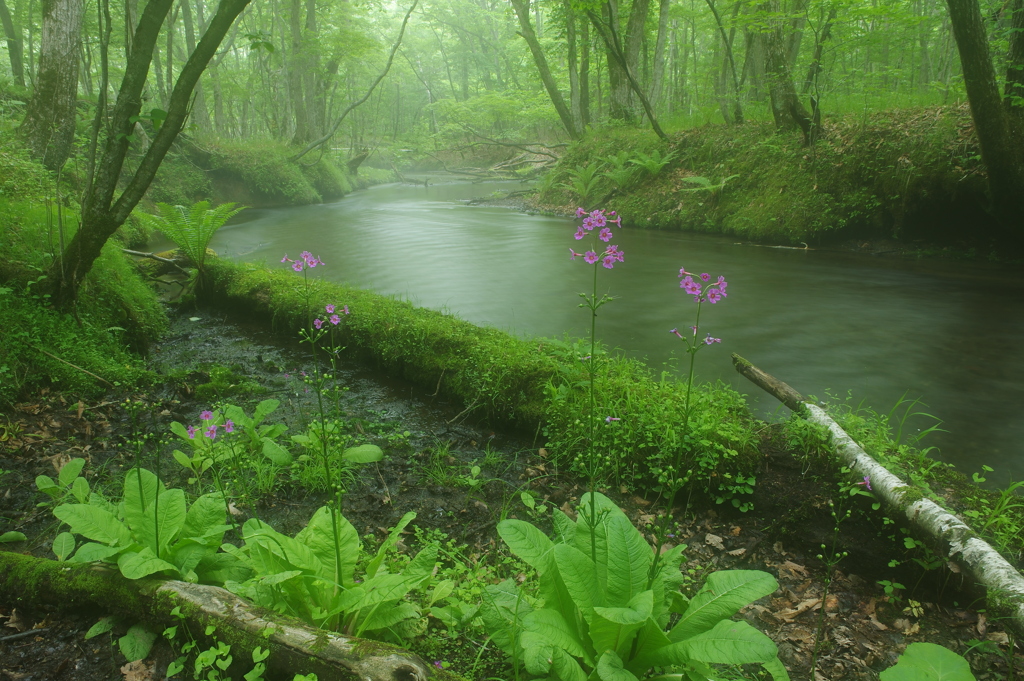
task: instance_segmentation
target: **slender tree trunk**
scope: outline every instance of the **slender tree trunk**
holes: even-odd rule
[[[114,108],[102,161],[98,164],[94,183],[83,203],[80,228],[51,266],[47,282],[55,304],[65,309],[73,304],[79,287],[109,237],[121,226],[144,195],[168,150],[185,122],[194,86],[238,15],[250,0],[221,0],[209,27],[182,69],[170,98],[166,118],[120,196],[115,201],[114,197],[122,172],[129,143],[127,136],[135,126],[131,119],[140,112],[142,95],[161,25],[169,12],[173,0],[149,0],[140,17],[133,41],[133,52],[128,61]]]
[[[821,61],[825,42],[830,38],[832,26],[836,18],[837,10],[832,7],[824,24],[816,36],[814,51],[802,89],[802,94],[806,95],[812,88],[816,82],[821,70]]]
[[[576,140],[580,138],[580,133],[574,123],[572,116],[552,75],[542,48],[530,22],[530,13],[529,0],[510,0],[519,20],[521,30],[519,34],[525,39],[530,49],[542,81],[565,129],[571,139]]]
[[[62,166],[70,154],[75,132],[79,58],[83,12],[83,0],[45,0],[42,5],[43,19],[39,64],[34,93],[20,129],[32,152],[48,169],[55,170]]]
[[[729,116],[727,110],[723,108],[726,121],[741,125],[744,121],[740,98],[741,94],[740,85],[735,65],[732,48],[732,41],[726,34],[719,14],[712,0],[706,0],[718,27],[725,52],[726,61],[731,72],[734,92],[732,115]],[[735,11],[739,10],[740,4],[736,3]]]
[[[1012,14],[1010,20],[1011,30],[1009,52],[1007,56],[1007,68],[1004,94],[1006,107],[1012,118],[1018,119],[1014,122],[1019,127],[1023,121],[1019,120],[1024,116],[1024,0],[1013,0],[1010,10]]]
[[[294,118],[294,132],[291,143],[295,145],[303,145],[311,139],[311,133],[307,125],[306,104],[303,93],[304,73],[303,56],[303,43],[301,13],[303,0],[291,0],[289,7],[289,25],[291,40],[291,52],[288,59],[288,69],[289,73],[287,85]]]
[[[582,21],[580,25],[580,42],[582,46],[580,62],[580,75],[579,79],[581,116],[584,128],[590,125],[591,121],[590,108],[590,50],[591,46],[589,21]]]
[[[964,79],[976,132],[980,145],[982,158],[988,173],[988,184],[992,200],[992,212],[1001,225],[1019,239],[1022,233],[1024,209],[1024,141],[1018,123],[1020,117],[1011,115],[1004,104],[991,57],[982,14],[977,0],[947,0],[954,36],[960,56]],[[1014,81],[1013,89],[1020,86]]]
[[[12,72],[16,83],[23,88],[26,84],[24,74],[23,57],[23,41],[20,28],[15,25],[5,0],[0,0],[0,20],[4,29]]]
[[[199,129],[206,131],[210,131],[210,118],[206,103],[203,85],[201,81],[196,85],[192,117]],[[196,35],[192,9],[190,4],[191,0],[179,0],[185,32],[186,45],[190,54],[195,51],[196,43]]]
[[[668,37],[669,0],[659,0],[659,9],[658,30],[654,54],[653,77],[650,92],[651,105],[656,111],[662,98],[665,68],[666,64],[666,45]]]
[[[563,7],[566,14],[566,33],[568,64],[568,71],[570,83],[570,111],[574,126],[577,130],[582,132],[585,128],[582,115],[579,71],[577,61],[576,17],[569,0],[564,0]]]
[[[775,21],[775,27],[767,34],[765,71],[768,84],[773,116],[777,130],[788,130],[799,128],[803,131],[806,143],[811,143],[816,136],[812,116],[798,99],[789,65],[788,42],[784,33],[785,21]],[[769,13],[778,13],[778,0],[773,0],[761,6]]]

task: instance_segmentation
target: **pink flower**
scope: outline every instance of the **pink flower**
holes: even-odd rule
[[[304,268],[303,263],[302,261],[294,261],[292,265],[292,269],[296,272],[302,272]]]
[[[685,270],[685,268],[680,268],[679,273],[679,277],[681,278],[685,276],[692,275],[693,274]]]
[[[614,255],[606,255],[603,259],[602,263],[605,268],[612,269],[615,263],[619,259]]]
[[[211,425],[204,431],[204,435],[213,441],[216,437],[217,425]]]
[[[189,439],[194,439],[196,430],[194,426],[190,425],[187,428]]]
[[[280,262],[282,263],[289,262],[294,262],[286,256],[288,255],[286,253]]]
[[[609,245],[605,251],[605,255],[614,256],[618,262],[624,262],[624,252],[618,249],[617,245]]]
[[[599,258],[597,254],[593,251],[587,251],[584,255],[584,260],[589,264],[593,264],[597,262]]]
[[[595,210],[590,213],[590,217],[593,222],[594,227],[603,227],[607,224],[607,220],[602,210]]]
[[[692,277],[688,275],[683,280],[680,285],[688,294],[698,296],[701,292],[701,286]]]
[[[314,319],[313,323],[316,329],[321,329],[323,324],[322,320],[318,318]]]
[[[710,279],[710,275],[707,273],[703,273],[699,275],[701,280],[707,283]]]
[[[864,486],[869,491],[873,491],[870,482],[870,476],[865,475],[862,482],[855,483],[855,486]]]
[[[671,333],[675,335],[679,338],[682,339],[684,338],[677,328],[674,328],[670,330],[670,334]]]
[[[575,233],[573,237],[577,240],[581,240],[584,238],[585,234],[583,227],[579,227]]]
[[[609,416],[606,417],[606,423],[610,423],[614,421],[619,421],[622,419],[614,417],[613,417],[609,415]]]
[[[721,299],[723,295],[719,289],[712,286],[707,292],[707,298],[708,302],[712,304],[716,304]]]
[[[202,412],[201,413],[201,419],[205,421],[212,420],[213,418],[213,414],[210,410],[206,410]]]
[[[328,314],[331,314],[335,312],[335,305],[333,304],[329,304],[325,306],[325,309]]]
[[[343,314],[348,315],[349,313],[349,307],[346,305],[344,305],[343,308]]]
[[[606,227],[602,228],[599,234],[599,239],[605,242],[609,242],[613,235],[611,230]]]
[[[338,325],[340,322],[340,316],[336,314],[332,314],[329,319],[330,323],[334,325]]]
[[[232,433],[234,430],[234,425],[233,421],[229,419],[225,422],[224,427],[225,431],[228,433]]]
[[[582,207],[578,207],[576,210],[575,216],[578,218],[583,217],[585,214],[586,216],[586,212]]]
[[[582,256],[582,254],[576,252],[571,248],[570,247],[571,259],[571,260],[575,260],[577,256]]]
[[[704,341],[705,345],[710,345],[714,343],[720,343],[722,342],[720,338],[712,338],[710,334],[708,334]]]

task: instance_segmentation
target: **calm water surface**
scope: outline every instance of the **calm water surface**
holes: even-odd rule
[[[902,262],[849,254],[767,248],[737,244],[728,239],[631,229],[629,221],[613,240],[626,254],[624,263],[599,273],[599,286],[617,299],[600,311],[598,337],[657,367],[682,354],[682,344],[668,330],[691,325],[696,306],[677,286],[680,267],[727,277],[729,297],[721,304],[704,307],[701,328],[724,341],[699,353],[698,370],[703,380],[721,379],[747,395],[761,414],[776,412],[777,404],[733,371],[728,354],[735,351],[806,395],[851,394],[877,410],[886,412],[902,395],[923,399],[948,431],[925,440],[941,449],[939,456],[970,474],[985,463],[997,469],[989,480],[1024,479],[1024,277],[975,265]],[[386,185],[355,193],[337,202],[305,207],[245,211],[240,222],[221,229],[210,246],[228,257],[277,265],[283,255],[309,249],[327,263],[315,275],[407,299],[416,304],[448,311],[470,321],[527,336],[585,335],[589,328],[588,312],[577,307],[579,291],[589,290],[591,269],[569,259],[569,247],[582,248],[571,236],[578,221],[522,214],[503,208],[467,206],[459,201],[517,185],[460,183],[437,178],[432,186]],[[921,418],[908,424],[909,431],[929,425]]]

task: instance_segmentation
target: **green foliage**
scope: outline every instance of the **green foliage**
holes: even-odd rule
[[[299,205],[318,203],[324,198],[306,176],[299,164],[287,160],[293,151],[282,143],[251,139],[243,142],[237,141],[219,140],[213,146],[209,159],[211,173],[217,178],[238,178],[252,197],[252,204]]]
[[[682,579],[679,569],[685,545],[679,545],[655,558],[654,551],[621,510],[603,495],[595,496],[597,519],[588,518],[592,504],[588,494],[581,499],[576,522],[560,511],[554,511],[555,541],[525,521],[505,520],[497,529],[512,551],[537,571],[539,602],[511,581],[488,587],[481,614],[495,644],[513,658],[518,679],[524,667],[528,678],[541,677],[565,681],[597,678],[606,681],[629,681],[644,677],[653,668],[668,668],[713,678],[712,664],[763,664],[776,680],[789,678],[777,657],[777,647],[767,636],[744,622],[730,619],[739,609],[777,589],[778,584],[770,574],[756,571],[722,571],[711,574],[703,588],[689,602],[677,591]]]
[[[642,169],[650,176],[657,176],[665,166],[666,166],[676,157],[676,152],[671,151],[663,155],[659,149],[654,148],[649,155],[642,152],[638,152],[637,156],[629,160],[630,163]]]
[[[168,489],[147,469],[135,469],[125,474],[123,502],[115,506],[96,492],[90,494],[86,503],[62,504],[54,508],[54,515],[69,526],[72,532],[90,541],[79,547],[70,560],[83,563],[95,561],[116,562],[122,574],[129,579],[138,579],[155,574],[170,574],[185,581],[216,583],[233,574],[231,561],[216,553],[227,529],[224,499],[220,493],[203,495],[188,506],[182,489]]]
[[[199,201],[187,209],[182,205],[157,204],[159,215],[139,213],[138,217],[152,228],[160,231],[168,238],[175,242],[181,251],[198,270],[201,277],[207,255],[207,246],[214,233],[230,218],[240,212],[244,208],[235,208],[235,203],[225,203],[211,209],[208,201]]]
[[[35,482],[37,489],[48,496],[56,503],[62,503],[69,498],[73,497],[80,503],[86,503],[90,495],[90,487],[88,481],[80,475],[86,461],[79,458],[72,458],[62,466],[59,472],[57,482],[45,475],[37,476]]]
[[[385,569],[384,560],[397,543],[401,531],[416,515],[408,513],[391,532],[388,538],[366,565],[361,580],[356,580],[356,569],[362,548],[357,533],[348,521],[323,506],[313,516],[305,528],[292,538],[277,532],[267,524],[255,519],[248,520],[242,528],[244,544],[240,549],[227,544],[223,548],[252,570],[253,576],[245,581],[228,581],[225,587],[259,605],[298,617],[316,626],[323,626],[358,636],[371,635],[401,639],[404,626],[419,617],[419,610],[404,597],[412,591],[423,587],[430,581],[438,551],[437,544],[428,545],[399,573],[390,573]]]
[[[582,205],[589,206],[600,180],[601,165],[595,162],[587,165],[568,169],[569,180],[562,185],[572,190]]]
[[[880,677],[881,681],[976,681],[965,658],[942,646],[925,642],[911,643],[894,666],[881,672]]]

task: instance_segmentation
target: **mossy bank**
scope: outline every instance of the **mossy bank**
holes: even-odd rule
[[[649,132],[623,128],[595,132],[571,147],[539,185],[536,207],[562,213],[581,204],[619,211],[630,226],[723,234],[764,243],[817,246],[854,238],[879,238],[963,245],[984,249],[999,237],[986,212],[986,178],[967,105],[829,117],[823,120],[823,135],[813,147],[805,146],[800,133],[776,133],[770,124],[749,123],[739,126],[706,126],[674,133],[666,144]],[[579,173],[592,165],[597,173],[584,198]],[[657,158],[670,160],[659,168]]]

